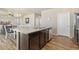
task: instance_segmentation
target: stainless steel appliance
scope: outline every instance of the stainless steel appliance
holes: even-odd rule
[[[77,44],[79,44],[79,13],[76,13],[76,19],[74,27],[74,37]]]

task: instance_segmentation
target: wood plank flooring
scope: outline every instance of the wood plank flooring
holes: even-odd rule
[[[42,50],[78,50],[79,48],[76,44],[71,41],[73,40],[67,37],[59,36],[55,36],[52,40],[43,47]]]
[[[72,42],[72,39],[66,37],[58,36],[54,36],[52,40],[45,45],[42,49],[43,50],[78,50],[79,48],[76,44]],[[13,39],[4,39],[4,35],[0,35],[0,50],[16,50],[16,40],[12,38]]]
[[[16,48],[16,40],[12,38],[13,39],[8,38],[10,39],[5,39],[4,35],[0,35],[0,50],[15,50]]]

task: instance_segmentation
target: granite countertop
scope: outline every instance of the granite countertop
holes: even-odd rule
[[[27,34],[39,31],[46,29],[50,29],[52,27],[46,27],[36,28],[26,27],[23,27],[19,28],[14,28],[13,30],[17,32],[24,33],[22,34]]]

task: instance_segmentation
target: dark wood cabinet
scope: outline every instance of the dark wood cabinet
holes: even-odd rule
[[[30,45],[29,43],[30,48],[28,49],[33,50],[37,50],[43,48],[41,47],[45,47],[44,46],[49,40],[49,30],[48,29],[46,30],[47,29],[37,32],[29,34],[29,39]]]
[[[49,40],[49,29],[45,30],[46,35],[45,33],[46,44]]]
[[[45,29],[37,32],[35,32],[28,34],[20,34],[19,32],[19,49],[22,50],[38,50],[42,48],[43,46],[44,48],[44,46],[49,40],[49,29]]]
[[[40,38],[39,33],[40,32],[37,32],[29,34],[29,49],[32,50],[37,50],[41,48],[38,46],[40,46],[39,41],[39,36]]]
[[[42,31],[40,31],[40,48],[41,48],[46,44],[45,41],[45,34],[46,34],[44,30]]]

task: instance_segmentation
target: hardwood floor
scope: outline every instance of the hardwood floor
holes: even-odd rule
[[[43,47],[42,50],[78,50],[79,48],[76,44],[71,41],[73,40],[67,37],[59,36],[54,36],[54,37],[50,42],[46,44],[47,45]]]
[[[58,36],[54,36],[52,40],[45,45],[42,49],[43,50],[78,50],[79,48],[76,44],[72,42],[72,39],[66,37]],[[12,39],[14,38],[10,39],[4,39],[4,36],[2,35],[0,35],[0,50],[16,50],[16,40]]]
[[[12,37],[12,39],[8,38],[10,39],[5,39],[4,35],[0,35],[0,50],[15,50],[16,48],[16,40],[13,39]]]

